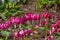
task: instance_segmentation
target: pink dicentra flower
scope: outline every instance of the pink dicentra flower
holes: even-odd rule
[[[32,14],[31,16],[32,20],[37,20],[37,18],[36,14]]]
[[[42,15],[43,18],[48,19],[46,18],[51,18],[53,16],[47,12],[44,12]]]
[[[20,18],[20,20],[19,24],[24,24],[25,22],[24,18]]]
[[[36,14],[28,13],[27,14],[26,13],[24,17],[26,21],[27,20],[31,20],[29,21],[36,20],[40,20],[40,14]]]
[[[8,28],[12,26],[12,22],[9,20],[5,23],[7,28]]]
[[[57,32],[60,32],[60,28],[59,29],[58,27]]]
[[[33,30],[28,30],[28,34],[29,34],[33,33]]]
[[[25,35],[28,34],[28,30],[25,29],[24,31]]]
[[[25,36],[24,31],[25,30],[22,30],[18,32],[18,36],[20,37],[24,37]]]
[[[41,22],[42,27],[43,26],[47,23],[46,22],[45,20]]]
[[[36,14],[37,18],[37,20],[40,20],[40,14]]]
[[[58,25],[57,24],[53,24],[52,26],[52,30],[53,30],[57,29]]]
[[[60,26],[60,20],[55,23],[59,26]]]
[[[15,22],[16,24],[20,24],[20,18],[19,17],[15,17]]]
[[[15,37],[18,37],[18,32],[16,32],[12,35]]]
[[[53,36],[51,36],[47,39],[49,40],[53,40]]]
[[[10,20],[14,25],[15,22],[15,17],[11,17]]]
[[[6,27],[5,23],[1,23],[0,25],[0,29],[3,30],[7,29],[6,28]]]
[[[28,20],[32,20],[31,15],[33,14],[31,13],[26,13],[24,16],[25,20],[27,21]]]
[[[36,24],[35,28],[39,28],[41,26],[37,25]]]

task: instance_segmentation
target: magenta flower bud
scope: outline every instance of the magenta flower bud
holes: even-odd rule
[[[55,30],[57,28],[57,24],[53,24],[52,26],[52,30]]]
[[[25,21],[27,21],[29,18],[29,16],[25,14],[24,19],[25,17]]]
[[[43,26],[47,23],[46,22],[45,20],[41,22],[42,27]]]
[[[32,14],[31,16],[32,20],[37,20],[37,15],[36,14]]]
[[[11,17],[11,19],[10,19],[13,24],[15,23],[15,17]]]
[[[25,30],[22,30],[18,32],[18,36],[20,37],[24,37],[25,36],[24,31]]]
[[[12,35],[14,35],[14,37],[18,37],[18,32],[16,32]]]
[[[59,29],[58,27],[57,32],[60,32],[60,28]]]
[[[28,34],[33,33],[33,30],[28,30]]]
[[[37,16],[37,20],[40,20],[40,14],[36,14]]]
[[[1,23],[0,25],[0,29],[3,30],[7,29],[6,28],[6,27],[5,23]]]
[[[45,13],[44,14],[43,12],[42,17],[46,19],[48,18],[51,18],[53,16],[47,12]]]
[[[20,18],[19,17],[15,17],[15,23],[18,24],[20,23]]]
[[[20,18],[20,24],[24,24],[25,22],[24,18]]]
[[[27,15],[26,13],[24,17],[26,21],[29,20],[31,20],[31,16],[32,14],[31,13],[27,13]]]
[[[36,25],[35,28],[39,28],[39,25]]]
[[[28,30],[25,29],[24,32],[26,34],[28,34]]]
[[[50,36],[53,32],[51,29],[49,33],[50,33]]]
[[[11,27],[12,26],[12,22],[10,20],[5,23],[7,28]]]
[[[24,18],[15,17],[11,17],[11,19],[10,19],[13,25],[14,24],[24,24]]]
[[[53,40],[53,36],[51,36],[47,39],[49,40]]]
[[[55,23],[59,26],[60,26],[60,20]]]

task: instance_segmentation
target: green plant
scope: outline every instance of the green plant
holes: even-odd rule
[[[4,36],[4,37],[0,39],[1,40],[8,40],[9,35],[10,37],[10,32],[6,31],[2,31],[1,29],[1,35]]]
[[[20,0],[21,2],[26,3],[27,0]]]
[[[4,18],[8,17],[8,18],[18,13],[18,14],[22,14],[23,12],[20,8],[21,6],[22,5],[17,2],[11,2],[7,0],[6,1],[5,3],[5,0],[3,0],[1,5],[0,6],[0,16],[2,16]]]
[[[50,5],[55,4],[53,5],[60,3],[60,0],[38,0],[36,7],[38,9],[40,9],[43,5],[44,7],[44,4],[48,5],[49,3]]]

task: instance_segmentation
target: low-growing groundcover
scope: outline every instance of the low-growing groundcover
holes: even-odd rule
[[[46,0],[47,1],[42,0],[42,4],[40,6],[40,2],[36,3],[39,5],[36,5],[37,9],[40,9],[38,10],[32,11],[35,13],[30,12],[26,12],[21,9],[20,7],[23,5],[29,5],[27,4],[29,0],[0,0],[0,40],[60,40],[59,38],[60,36],[60,19],[58,15],[54,15],[54,14],[48,11],[49,7],[49,5],[46,9],[46,11],[39,11],[44,8],[41,8],[43,4],[43,7],[45,5],[46,7],[48,4],[51,5],[50,3],[47,4],[47,2],[50,2],[54,4],[53,5],[59,4],[59,1],[58,4],[56,0],[52,2],[51,0],[50,1]],[[45,4],[46,2],[46,5]]]

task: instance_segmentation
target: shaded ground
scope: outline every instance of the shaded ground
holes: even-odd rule
[[[25,4],[22,4],[21,9],[22,9],[27,12],[34,12],[32,11],[36,9],[36,6],[37,0],[27,0],[29,1]]]

